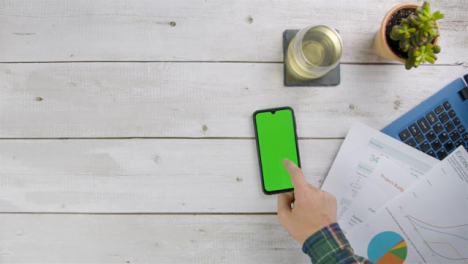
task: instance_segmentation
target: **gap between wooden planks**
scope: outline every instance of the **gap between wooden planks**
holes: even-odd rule
[[[254,140],[202,140],[147,139],[143,140],[0,140],[0,212],[11,212],[145,213],[276,213],[276,196],[267,196],[262,193],[256,149]],[[308,181],[316,186],[320,186],[337,152],[342,140],[325,140],[299,140],[299,147],[304,171]]]
[[[301,252],[301,248],[284,230],[278,222],[276,215],[194,215],[190,216],[184,215],[60,215],[28,215],[0,214],[0,262],[5,263],[147,263],[309,263],[309,258]]]
[[[57,63],[47,64],[0,64],[0,138],[103,138],[166,137],[181,138],[250,138],[254,137],[251,115],[257,109],[288,105],[295,109],[299,136],[305,138],[343,138],[354,121],[359,121],[379,129],[391,122],[454,79],[467,73],[467,68],[462,66],[422,66],[416,70],[406,71],[402,65],[341,65],[342,78],[340,86],[324,88],[284,88],[283,82],[282,64],[228,63],[117,63]]]
[[[398,1],[360,1],[348,2],[344,1],[302,0],[293,2],[276,0],[249,1],[243,0],[234,2],[229,0],[213,1],[193,0],[165,1],[137,0],[132,1],[124,0],[114,1],[94,0],[52,1],[40,0],[34,1],[19,0],[15,1],[3,1],[0,7],[0,62],[49,61],[251,61],[282,61],[282,32],[287,29],[298,29],[313,25],[325,24],[339,29],[344,45],[343,62],[351,63],[388,62],[381,58],[372,50],[373,40],[384,16]],[[441,22],[441,43],[442,49],[438,63],[449,64],[460,64],[468,62],[466,50],[468,46],[467,21],[466,14],[468,10],[464,0],[442,0],[432,3],[432,10],[441,10],[446,16]]]

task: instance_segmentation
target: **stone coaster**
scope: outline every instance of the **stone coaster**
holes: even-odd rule
[[[284,80],[284,84],[286,87],[303,86],[309,86],[313,87],[322,86],[336,86],[340,84],[340,63],[331,71],[323,77],[317,79],[309,80],[304,80],[298,79],[286,72],[286,66],[283,61]],[[287,56],[287,49],[291,40],[299,30],[285,30],[283,33],[283,60],[285,60]]]

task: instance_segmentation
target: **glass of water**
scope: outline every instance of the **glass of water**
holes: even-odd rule
[[[288,72],[299,79],[307,80],[320,78],[335,68],[338,64],[341,57],[343,44],[340,36],[336,30],[327,26],[321,25],[304,28],[301,30],[294,36],[289,45],[285,62]]]

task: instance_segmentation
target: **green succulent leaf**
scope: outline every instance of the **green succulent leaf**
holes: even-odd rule
[[[409,70],[413,67],[414,63],[414,58],[408,58],[405,63],[405,67],[408,71]]]
[[[438,53],[440,53],[441,49],[441,47],[439,45],[435,44],[434,46],[433,44],[432,50],[433,48],[433,52],[437,54]]]
[[[411,48],[411,44],[409,40],[404,40],[406,41],[400,41],[399,44],[400,49],[401,49],[405,52],[409,52],[407,51]]]
[[[431,14],[429,10],[429,12],[425,10],[423,10],[423,14],[426,19],[428,20],[432,18],[432,14]]]
[[[400,40],[402,35],[405,38],[403,39],[408,39],[410,38],[412,34],[416,32],[416,29],[414,28],[410,28],[410,26],[406,24],[402,26],[399,26],[397,31],[400,36]]]
[[[424,12],[425,10],[428,14],[430,11],[430,6],[429,2],[425,1],[422,6],[422,11]]]
[[[416,69],[421,63],[422,62],[416,59],[415,60],[413,64],[413,65]]]
[[[399,33],[401,26],[397,25],[394,25],[392,29],[390,34],[390,38],[395,41],[399,41],[401,38],[401,34]]]
[[[440,11],[436,11],[433,15],[434,19],[437,20],[444,18],[444,13],[443,15]]]
[[[412,25],[417,26],[419,26],[421,23],[418,19],[416,15],[412,14],[408,17],[408,19]]]
[[[405,68],[409,70],[409,69],[418,67],[421,63],[425,63],[427,62],[433,64],[437,59],[436,54],[441,51],[440,45],[432,45],[432,43],[440,34],[436,21],[445,17],[440,11],[432,13],[428,2],[424,2],[422,6],[416,8],[415,13],[410,15],[406,18],[401,19],[400,24],[393,27],[389,35],[392,40],[399,41],[399,48],[408,54],[408,58],[405,63]]]
[[[438,47],[438,45],[427,44],[422,46],[418,47],[413,51],[409,52],[409,57],[405,66],[408,69],[410,63],[412,63],[413,67],[418,67],[421,63],[425,63],[428,62],[432,64],[437,60],[437,56],[433,53],[437,53],[438,52],[434,52],[434,46],[436,50],[440,51],[440,47]]]
[[[422,14],[419,15],[419,20],[423,22],[425,22],[429,20],[429,18]]]
[[[415,12],[416,15],[418,16],[423,14],[423,12],[421,11],[423,11],[422,7],[418,7]]]
[[[426,59],[426,61],[432,64],[434,64],[436,59],[437,58],[429,57],[424,58]]]

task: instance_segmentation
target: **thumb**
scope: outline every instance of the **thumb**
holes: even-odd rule
[[[283,159],[283,164],[286,169],[289,173],[291,178],[291,180],[295,189],[308,187],[308,184],[300,168],[296,166],[296,164],[291,161],[287,159]]]

